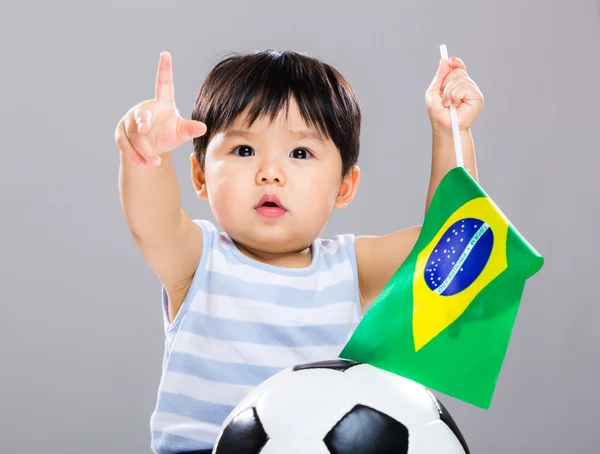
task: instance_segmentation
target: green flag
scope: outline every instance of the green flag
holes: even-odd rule
[[[527,242],[472,177],[460,166],[447,173],[438,186],[426,215],[420,235],[412,251],[368,310],[339,356],[343,358],[367,363],[413,380],[427,387],[483,408],[489,408],[508,344],[526,280],[539,271],[545,260]]]

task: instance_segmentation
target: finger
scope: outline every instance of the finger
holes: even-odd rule
[[[181,117],[178,117],[177,124],[177,136],[182,143],[184,143],[196,137],[199,137],[205,134],[207,130],[207,128],[205,124],[199,121],[193,120],[186,120]]]
[[[435,92],[439,93],[441,90],[442,84],[444,80],[448,75],[450,73],[451,69],[447,61],[443,59],[440,59],[438,67],[433,79],[430,85],[426,91],[426,93],[430,93]]]
[[[456,57],[452,57],[448,59],[448,62],[450,66],[453,70],[456,69],[461,69],[465,71],[467,70],[466,66],[462,60],[460,58]]]
[[[174,102],[174,90],[172,70],[172,60],[169,52],[164,51],[160,54],[155,91],[156,100],[162,102]]]
[[[459,105],[464,103],[472,106],[483,105],[483,96],[480,90],[476,85],[467,83],[460,85],[453,90],[452,94],[452,98],[459,101]]]
[[[451,89],[449,95],[449,103],[453,103],[457,108],[463,103],[466,103],[470,105],[474,105],[480,100],[479,91],[477,87],[473,84],[466,82],[464,83],[458,84]]]
[[[135,165],[141,168],[147,167],[147,161],[137,152],[127,136],[124,123],[122,119],[119,123],[115,132],[115,140],[118,147],[121,152],[125,157],[127,159]]]
[[[459,78],[452,80],[446,84],[443,90],[442,95],[442,101],[445,106],[447,106],[453,102],[452,95],[453,91],[455,90],[457,86],[465,85],[466,86],[472,86],[476,87],[475,83],[471,79],[463,77],[464,78]]]
[[[441,90],[440,90],[442,93],[449,82],[459,79],[470,79],[468,75],[464,70],[460,69],[455,69],[448,73],[448,74],[443,81],[441,86]]]
[[[135,123],[136,123],[138,132],[141,133],[145,133],[149,131],[151,127],[152,117],[152,109],[143,107],[143,105],[139,104],[134,108],[133,114]]]
[[[141,155],[147,163],[156,166],[160,163],[160,159],[157,155],[148,138],[146,132],[141,132],[138,130],[138,126],[134,119],[134,115],[133,114],[127,115],[124,121],[124,126],[127,136],[127,137],[137,153]]]
[[[442,93],[442,102],[445,107],[451,106],[449,105],[453,103],[452,94],[453,90],[460,84],[461,80],[454,79],[454,80],[449,81],[445,86]]]

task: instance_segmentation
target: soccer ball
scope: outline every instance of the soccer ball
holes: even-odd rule
[[[469,450],[463,437],[449,413],[435,396],[420,384],[364,363],[337,359],[300,365],[285,369],[262,382],[240,401],[224,422],[212,454],[433,454],[468,454]]]

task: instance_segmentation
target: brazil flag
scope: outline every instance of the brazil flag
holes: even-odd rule
[[[413,380],[425,386],[483,408],[489,408],[511,334],[526,280],[539,271],[545,260],[527,242],[471,176],[460,166],[448,172],[437,188],[425,218],[420,235],[412,251],[367,312],[339,356],[343,358],[367,363]]]

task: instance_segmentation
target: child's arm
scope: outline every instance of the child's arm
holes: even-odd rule
[[[456,161],[449,109],[450,103],[454,103],[457,108],[463,153],[464,166],[473,178],[477,180],[474,146],[470,128],[477,117],[483,105],[483,96],[473,81],[467,76],[464,64],[459,59],[451,58],[450,64],[442,59],[435,77],[426,93],[427,106],[432,126],[433,141],[432,146],[432,163],[429,188],[426,203],[426,212],[440,182],[447,172],[456,166]],[[420,225],[406,229],[400,230],[384,236],[363,236],[356,239],[356,252],[359,275],[359,285],[361,296],[361,304],[363,309],[376,298],[413,249],[420,232]]]
[[[434,131],[432,137],[432,161],[429,187],[426,202],[425,211],[426,213],[434,194],[440,182],[447,173],[449,171],[457,166],[454,145],[454,139],[452,133],[451,128],[443,128],[440,130]],[[473,137],[470,129],[461,129],[460,134],[464,168],[477,182],[478,180]]]
[[[119,189],[124,216],[135,241],[145,259],[164,285],[169,297],[169,316],[172,321],[182,303],[202,253],[202,239],[200,230],[181,209],[179,189],[170,153],[187,141],[205,133],[206,127],[202,123],[180,118],[174,104],[171,62],[169,54],[162,53],[160,60],[156,86],[156,98],[145,101],[133,107],[120,121],[115,132],[115,140],[121,152],[119,179]]]
[[[483,95],[475,83],[466,72],[466,67],[460,59],[454,57],[447,61],[441,60],[435,76],[430,86],[426,92],[426,104],[432,128],[432,162],[429,189],[426,201],[426,213],[439,183],[449,170],[457,166],[449,106],[452,102],[456,106],[458,119],[464,168],[474,179],[478,181],[473,139],[471,132],[471,127],[482,109],[484,101]]]

